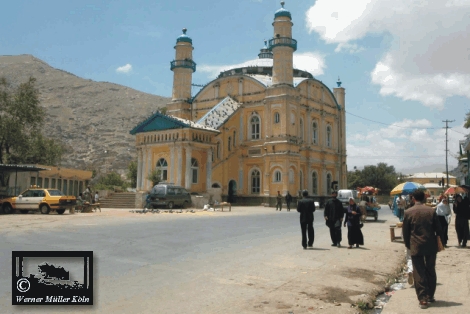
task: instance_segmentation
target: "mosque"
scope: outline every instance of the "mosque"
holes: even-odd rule
[[[333,188],[347,187],[345,116],[345,91],[338,78],[337,87],[333,91],[306,71],[294,68],[293,55],[297,48],[297,41],[292,38],[292,16],[281,1],[282,7],[274,13],[274,37],[266,42],[255,61],[240,67],[221,72],[217,78],[204,86],[195,96],[191,95],[192,75],[196,70],[196,64],[193,58],[193,43],[186,30],[176,39],[175,56],[170,67],[173,72],[172,100],[167,106],[166,114],[157,112],[135,127],[130,133],[136,136],[136,146],[138,154],[137,191],[151,190],[151,182],[146,178],[153,169],[158,169],[162,180],[184,187],[190,191],[203,194],[212,188],[221,188],[224,199],[242,204],[272,203],[279,190],[283,196],[288,191],[295,197],[299,190],[307,189],[310,195],[319,196],[330,195]]]

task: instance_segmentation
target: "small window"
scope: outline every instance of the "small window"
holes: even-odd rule
[[[168,188],[168,193],[166,194],[171,195],[175,195],[176,193],[175,189],[176,190],[177,189],[172,188]]]
[[[197,184],[198,182],[198,163],[196,159],[194,158],[192,158],[191,160],[191,164],[192,182],[193,184]]]
[[[317,123],[315,120],[312,124],[312,144],[317,144],[318,140],[318,128]]]
[[[275,171],[274,176],[274,182],[281,182],[282,176],[280,171]]]
[[[274,123],[279,123],[280,121],[280,115],[277,111],[274,115]]]
[[[228,137],[228,151],[231,151],[231,137]]]
[[[254,139],[259,139],[260,137],[260,121],[259,117],[255,116],[251,118],[251,138]]]
[[[327,126],[327,136],[326,141],[327,147],[331,147],[331,143],[332,139],[331,141],[332,136],[331,131],[331,126]]]

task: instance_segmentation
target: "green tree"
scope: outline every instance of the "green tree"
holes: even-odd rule
[[[136,185],[137,179],[137,162],[135,161],[131,161],[128,166],[128,169],[127,176],[130,181],[130,183],[131,187],[135,188],[137,184]]]
[[[358,187],[371,186],[379,189],[383,193],[387,193],[393,189],[398,183],[399,174],[396,173],[394,166],[389,166],[385,163],[380,163],[376,165],[371,165],[365,166],[362,171],[357,170],[357,169],[353,172],[348,172],[348,178],[349,188],[354,189]]]
[[[464,127],[468,129],[469,127],[470,129],[470,112],[469,110],[466,114]]]
[[[161,183],[161,175],[160,170],[154,169],[149,173],[148,177],[146,178],[152,182],[152,186],[157,185],[160,181]]]
[[[43,125],[45,113],[44,109],[40,107],[39,92],[35,85],[36,80],[32,77],[25,83],[23,83],[16,87],[10,85],[5,78],[0,78],[0,163],[40,163],[50,165],[58,164],[64,152],[64,147],[61,143],[44,137],[41,132],[41,128]]]

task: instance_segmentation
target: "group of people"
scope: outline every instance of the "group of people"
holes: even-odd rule
[[[276,211],[280,210],[281,212],[282,208],[283,199],[285,199],[287,210],[288,211],[290,211],[291,207],[290,205],[293,199],[293,198],[289,191],[287,191],[287,193],[285,197],[283,197],[280,193],[280,191],[277,191],[276,202]]]
[[[87,186],[87,187],[83,193],[81,192],[80,192],[78,197],[77,198],[77,205],[80,206],[87,202],[90,204],[99,203],[99,195],[98,191],[96,191],[94,197],[93,196],[92,191],[90,186]]]
[[[333,190],[331,199],[326,202],[324,213],[324,217],[326,224],[329,228],[332,242],[332,246],[341,247],[342,235],[342,227],[348,227],[348,249],[352,249],[354,246],[358,247],[365,244],[362,232],[361,213],[354,199],[350,197],[348,206],[345,210],[342,203],[337,198],[337,192]],[[314,200],[308,197],[308,190],[302,191],[302,199],[298,200],[297,210],[300,214],[300,221],[302,237],[302,247],[306,249],[313,246],[314,240],[314,231],[313,224],[314,220],[315,204]]]
[[[438,205],[433,207],[425,205],[425,196],[424,192],[419,190],[414,192],[410,198],[413,206],[408,206],[399,217],[403,222],[403,237],[405,245],[407,249],[408,267],[408,283],[414,284],[420,307],[424,309],[435,301],[434,295],[436,290],[437,278],[435,267],[437,252],[447,246],[448,240],[448,226],[450,222],[451,212],[448,199],[445,195],[441,195]],[[460,248],[465,248],[469,235],[470,203],[467,197],[464,198],[460,195],[455,195],[453,206],[453,211],[455,215],[455,226],[458,240]],[[399,205],[403,198],[401,195]],[[399,206],[400,210],[403,205]]]

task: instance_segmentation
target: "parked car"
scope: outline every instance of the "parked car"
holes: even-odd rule
[[[153,208],[162,207],[166,207],[172,209],[176,206],[180,206],[186,208],[190,206],[191,202],[191,196],[189,192],[184,188],[180,186],[176,186],[171,184],[156,184],[152,189],[149,196],[150,196],[149,205]]]
[[[25,214],[31,211],[35,211],[39,210],[42,214],[49,214],[50,211],[55,211],[59,214],[63,214],[66,209],[70,209],[76,205],[76,196],[65,196],[60,190],[39,188],[33,186],[20,194],[21,195],[0,200],[0,205],[5,214],[9,214],[18,209],[20,212]]]

